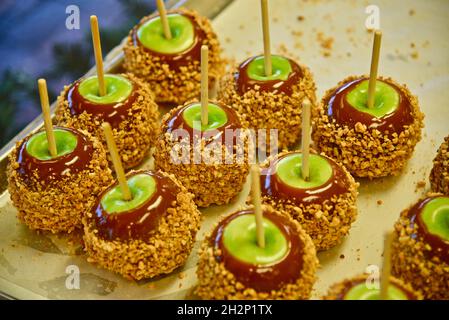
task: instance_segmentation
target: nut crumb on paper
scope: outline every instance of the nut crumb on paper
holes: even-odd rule
[[[426,182],[422,180],[420,182],[419,180],[416,184],[415,191],[415,193],[420,189],[424,188],[426,186]]]
[[[377,205],[382,205],[383,203],[383,201],[379,199],[378,201],[377,199]]]
[[[324,57],[329,57],[331,54],[333,46],[334,40],[334,39],[332,36],[326,37],[323,32],[318,32],[317,35],[317,39],[322,49],[322,51],[321,52]]]

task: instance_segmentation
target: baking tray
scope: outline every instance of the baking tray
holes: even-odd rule
[[[421,108],[426,115],[423,139],[417,146],[414,155],[400,176],[370,180],[360,179],[358,203],[359,215],[348,236],[339,246],[318,254],[320,265],[312,298],[318,299],[332,283],[365,271],[368,266],[380,264],[382,252],[383,232],[391,228],[402,210],[428,191],[428,177],[438,145],[449,132],[449,89],[449,38],[449,2],[444,0],[421,1],[417,0],[385,0],[374,3],[380,8],[381,27],[383,36],[379,74],[390,76],[407,85],[419,98]],[[87,263],[79,247],[63,237],[40,235],[29,230],[17,221],[16,212],[9,200],[5,178],[6,157],[16,140],[39,128],[43,121],[37,119],[0,151],[0,189],[3,193],[0,197],[0,289],[5,295],[16,298],[51,299],[186,299],[195,298],[192,292],[196,282],[195,268],[199,243],[221,215],[229,213],[241,206],[249,191],[248,184],[232,204],[202,209],[203,221],[194,249],[185,266],[167,276],[151,280],[132,282]],[[345,0],[303,0],[272,0],[269,4],[273,53],[287,50],[309,66],[315,77],[318,97],[348,75],[368,73],[372,36],[365,28],[367,1]],[[241,61],[249,55],[258,54],[262,52],[259,0],[235,0],[231,1],[186,1],[185,6],[196,9],[210,18],[228,57]],[[80,289],[66,289],[66,267],[76,265],[80,271]],[[120,46],[110,53],[106,59],[106,68],[111,71],[120,66],[122,58]],[[142,167],[151,168],[152,162],[150,158]]]

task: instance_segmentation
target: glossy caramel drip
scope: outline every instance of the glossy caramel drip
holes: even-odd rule
[[[336,195],[340,195],[349,191],[350,184],[347,175],[339,165],[329,158],[323,156],[332,167],[332,176],[322,185],[316,188],[304,189],[292,187],[282,181],[276,172],[276,167],[280,160],[287,156],[291,155],[293,153],[289,153],[277,158],[272,161],[267,169],[263,170],[260,176],[261,182],[261,190],[262,196],[269,196],[276,199],[280,199],[291,202],[298,205],[301,204],[307,205],[312,204],[320,204]]]
[[[201,54],[201,47],[206,39],[206,34],[197,23],[192,15],[188,13],[184,12],[178,12],[170,12],[170,14],[176,13],[181,15],[189,19],[194,27],[194,31],[195,37],[194,42],[191,47],[184,51],[177,53],[172,54],[162,53],[153,50],[144,46],[140,41],[138,35],[138,31],[141,26],[148,21],[159,16],[157,15],[152,15],[142,21],[132,29],[132,38],[134,46],[139,47],[150,54],[159,58],[162,63],[169,65],[170,69],[175,70],[179,70],[180,67],[186,66],[191,64],[195,61],[200,62]],[[199,63],[198,68],[199,70]]]
[[[167,214],[167,210],[174,207],[177,199],[177,194],[182,190],[171,179],[158,172],[142,171],[135,171],[127,175],[127,179],[138,174],[146,174],[152,176],[156,182],[156,190],[150,198],[141,205],[132,210],[114,214],[106,213],[102,206],[101,201],[103,195],[119,184],[116,182],[111,186],[103,191],[92,208],[90,221],[93,226],[98,232],[98,236],[108,241],[119,240],[124,241],[138,239],[145,241],[150,237],[152,231],[157,229],[160,219]]]
[[[31,136],[31,135],[24,139],[22,143],[19,147],[17,158],[17,163],[20,165],[18,171],[20,176],[28,185],[32,185],[32,180],[36,178],[45,185],[57,182],[66,177],[71,177],[64,175],[68,174],[72,175],[78,172],[86,169],[92,158],[93,148],[93,144],[82,134],[78,131],[73,129],[60,127],[53,127],[56,129],[68,131],[75,135],[77,139],[77,144],[75,149],[70,153],[48,160],[40,160],[29,154],[26,149],[27,143]]]
[[[280,93],[284,93],[287,95],[291,95],[293,92],[293,86],[297,85],[303,75],[301,68],[293,60],[286,58],[290,63],[292,70],[288,76],[287,80],[271,80],[263,81],[252,79],[249,76],[247,70],[249,65],[257,56],[249,58],[239,65],[237,72],[234,73],[234,77],[236,85],[237,91],[241,96],[248,91],[253,89],[254,90],[259,91],[272,92],[276,94]],[[257,90],[255,88],[256,86],[260,88]]]
[[[449,263],[449,242],[443,239],[437,235],[431,234],[428,230],[422,218],[422,211],[424,207],[427,203],[433,199],[441,196],[434,197],[428,197],[414,205],[408,212],[408,217],[410,220],[410,227],[413,228],[415,227],[416,233],[411,236],[414,237],[418,236],[421,237],[423,241],[431,246],[432,250],[424,252],[430,257],[436,256],[447,263]]]
[[[367,113],[358,110],[350,105],[346,98],[348,93],[351,91],[361,82],[369,79],[365,78],[360,78],[347,83],[338,88],[325,102],[329,118],[334,119],[340,124],[353,128],[359,122],[371,129],[376,129],[382,132],[386,132],[393,133],[393,132],[400,133],[405,125],[409,125],[413,122],[412,107],[409,100],[402,90],[396,86],[396,85],[385,80],[376,80],[378,81],[382,81],[393,87],[399,95],[399,105],[395,111],[379,118],[373,116]]]
[[[217,261],[223,262],[226,269],[234,275],[236,279],[247,287],[253,288],[259,292],[268,292],[272,290],[276,290],[286,284],[295,282],[301,275],[303,263],[303,256],[304,246],[296,230],[295,226],[284,217],[268,212],[264,212],[264,217],[268,219],[278,227],[286,238],[289,245],[289,251],[278,263],[267,265],[255,265],[241,261],[233,256],[226,248],[223,243],[223,234],[226,227],[233,219],[239,216],[247,214],[254,214],[252,210],[245,210],[233,214],[222,221],[213,232],[211,239],[212,245],[219,250],[220,254],[216,256]]]
[[[104,104],[100,104],[90,101],[82,96],[79,91],[79,87],[83,79],[81,79],[72,84],[66,95],[71,115],[76,116],[84,112],[92,115],[98,118],[101,122],[105,121],[110,123],[112,127],[118,127],[121,122],[126,119],[132,117],[130,113],[133,105],[139,95],[135,83],[133,83],[132,91],[128,98],[124,101],[116,103]]]

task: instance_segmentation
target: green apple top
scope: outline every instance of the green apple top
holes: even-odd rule
[[[140,170],[131,172],[127,176],[127,183],[131,192],[132,198],[129,200],[124,200],[121,188],[117,182],[105,190],[103,192],[92,208],[92,217],[90,219],[98,231],[99,236],[107,240],[114,240],[118,239],[124,241],[140,239],[146,241],[151,235],[154,230],[158,228],[159,222],[176,203],[178,195],[181,191],[179,187],[172,179],[162,172],[156,172]]]
[[[151,176],[143,173],[134,175],[128,179],[128,185],[132,195],[132,199],[127,201],[123,199],[123,195],[120,186],[115,186],[104,194],[101,200],[101,204],[105,212],[109,214],[117,214],[135,209],[139,207],[144,203],[149,200],[156,190],[156,180]]]
[[[300,79],[302,76],[302,71],[298,64],[292,60],[279,55],[271,55],[272,67],[272,73],[268,76],[265,71],[265,57],[261,55],[247,59],[239,66],[235,76],[237,88],[237,91],[242,95],[251,90],[264,91],[276,93],[283,93],[289,95],[293,94],[294,86],[299,84]]]
[[[424,206],[421,213],[421,218],[424,223],[424,225],[428,232],[433,235],[440,238],[445,241],[449,244],[449,197],[445,196],[436,197],[427,202]]]
[[[279,200],[283,200],[300,204],[322,203],[336,195],[339,195],[348,192],[351,183],[344,169],[331,159],[322,155],[314,154],[310,154],[309,161],[309,180],[303,179],[302,171],[302,165],[303,155],[299,152],[287,152],[280,155],[270,162],[269,167],[261,173],[261,191],[264,196],[268,196]]]
[[[359,283],[352,287],[347,292],[344,296],[344,300],[380,300],[380,289],[370,288],[364,283]],[[401,288],[392,283],[390,283],[387,290],[387,294],[388,300],[408,300],[408,293]]]
[[[159,16],[153,17],[140,26],[137,31],[137,37],[142,45],[155,52],[162,54],[177,54],[186,51],[194,45],[195,41],[195,29],[193,23],[189,18],[181,14],[175,13],[167,14],[168,21],[172,35],[172,39],[167,39],[164,34],[161,20]]]
[[[327,106],[327,112],[328,116],[335,119],[337,123],[354,127],[358,123],[365,125],[371,129],[377,129],[381,131],[397,132],[401,132],[404,126],[413,123],[412,107],[408,97],[398,85],[387,79],[377,79],[375,86],[374,106],[369,109],[367,105],[368,97],[368,90],[369,80],[365,78],[357,78],[354,80],[351,76],[350,80],[342,85],[324,99]]]
[[[79,85],[78,90],[80,95],[85,99],[93,103],[98,104],[115,104],[126,101],[131,94],[133,89],[133,85],[129,80],[124,77],[120,75],[106,74],[105,76],[106,94],[102,96],[99,95],[99,85],[97,76],[92,76],[82,80]]]
[[[351,106],[359,111],[367,113],[377,118],[383,117],[395,111],[399,107],[400,96],[396,89],[387,83],[382,81],[376,81],[375,88],[374,108],[368,108],[367,104],[368,96],[368,90],[369,80],[364,80],[359,83],[347,94],[346,99]]]
[[[39,160],[50,160],[53,158],[49,151],[47,136],[45,131],[40,131],[32,136],[26,143],[26,150],[28,154],[35,158]],[[72,132],[67,130],[61,129],[55,129],[54,132],[56,144],[57,153],[56,158],[72,153],[75,149],[78,143],[78,139],[76,135]]]
[[[265,239],[265,248],[260,248],[257,243],[255,214],[252,210],[239,211],[230,215],[220,222],[212,234],[213,243],[217,260],[223,263],[227,270],[233,274],[240,283],[259,291],[268,291],[275,290],[288,283],[293,283],[300,277],[304,263],[304,254],[305,246],[298,227],[290,217],[268,209],[263,212],[263,224]]]
[[[31,135],[25,139],[20,146],[17,159],[20,167],[19,172],[27,181],[37,176],[39,181],[47,185],[52,182],[57,182],[64,178],[69,178],[78,172],[86,169],[91,160],[94,149],[92,142],[84,135],[80,132],[73,129],[61,127],[54,127],[54,132],[57,154],[54,158],[49,152],[46,131],[40,131]]]
[[[208,105],[208,124],[202,124],[201,119],[201,104],[197,102],[195,102],[182,106],[180,106],[176,109],[172,110],[172,114],[165,122],[166,132],[176,134],[176,135],[180,133],[176,130],[182,129],[188,135],[193,143],[193,138],[200,136],[201,139],[209,140],[210,139],[217,139],[223,141],[223,137],[229,134],[236,135],[242,127],[239,117],[235,110],[225,105],[210,102]],[[182,136],[177,138],[184,138],[183,134]]]
[[[229,223],[224,230],[223,237],[223,243],[228,252],[236,258],[244,262],[255,265],[269,265],[278,262],[284,258],[289,249],[289,245],[285,236],[279,228],[273,222],[266,218],[262,219],[265,232],[265,238],[266,244],[264,248],[259,247],[256,240],[256,224],[254,215],[247,214],[238,216]]]

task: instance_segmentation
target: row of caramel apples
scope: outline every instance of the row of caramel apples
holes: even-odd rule
[[[208,20],[192,11],[182,9],[167,12],[159,2],[159,13],[144,18],[131,30],[125,45],[125,74],[102,74],[101,49],[96,48],[98,76],[81,79],[66,87],[58,98],[52,149],[48,131],[39,131],[19,142],[9,158],[8,181],[11,198],[19,213],[19,219],[32,229],[69,233],[82,226],[88,261],[132,279],[149,278],[168,273],[184,264],[191,252],[200,223],[200,213],[197,208],[230,203],[242,189],[249,171],[249,159],[253,152],[246,129],[278,129],[278,148],[292,146],[311,119],[316,152],[285,151],[266,160],[259,178],[266,246],[255,246],[255,223],[252,208],[225,217],[203,243],[198,266],[198,295],[203,298],[227,299],[232,298],[309,298],[317,266],[316,251],[328,249],[343,241],[357,215],[356,201],[358,184],[352,176],[373,178],[400,173],[420,138],[424,120],[416,99],[407,88],[389,78],[377,77],[377,69],[367,77],[349,77],[327,92],[319,104],[316,100],[314,82],[310,71],[290,58],[270,54],[265,44],[265,54],[248,59],[225,75],[225,65],[217,38]],[[447,248],[448,242],[443,219],[447,215],[448,161],[437,161],[431,176],[433,191],[446,193],[434,195],[415,211],[412,223],[398,223],[392,248],[397,250],[391,297],[421,298],[447,298],[449,278]],[[231,145],[219,144],[220,153],[231,163],[174,163],[173,156],[182,144],[187,144],[189,159],[198,151],[203,159],[211,158],[209,144],[222,140],[227,130],[234,131]],[[124,175],[120,163],[127,169],[134,168],[144,160],[153,146],[156,171],[136,170]],[[340,298],[373,296],[359,288],[352,292],[350,285],[344,285],[345,293],[328,296]],[[182,104],[165,115],[160,123],[158,104]],[[218,101],[209,101],[206,88],[211,87],[219,82]],[[436,227],[426,218],[430,211],[443,217]],[[108,157],[105,149],[106,143],[116,145],[117,156]],[[178,128],[190,133],[186,141],[173,136]],[[312,114],[303,117],[303,105],[309,105]],[[118,182],[112,176],[111,161],[115,166]],[[109,141],[104,133],[106,122],[110,128]],[[259,148],[268,149],[273,142],[268,140]],[[267,15],[266,1],[262,0],[263,17]],[[363,284],[359,276],[352,286]],[[196,136],[200,142],[196,151],[194,141]],[[239,147],[244,161],[238,161]],[[303,176],[307,162],[308,176]],[[191,101],[201,95],[201,101]],[[448,155],[442,150],[440,158]]]

